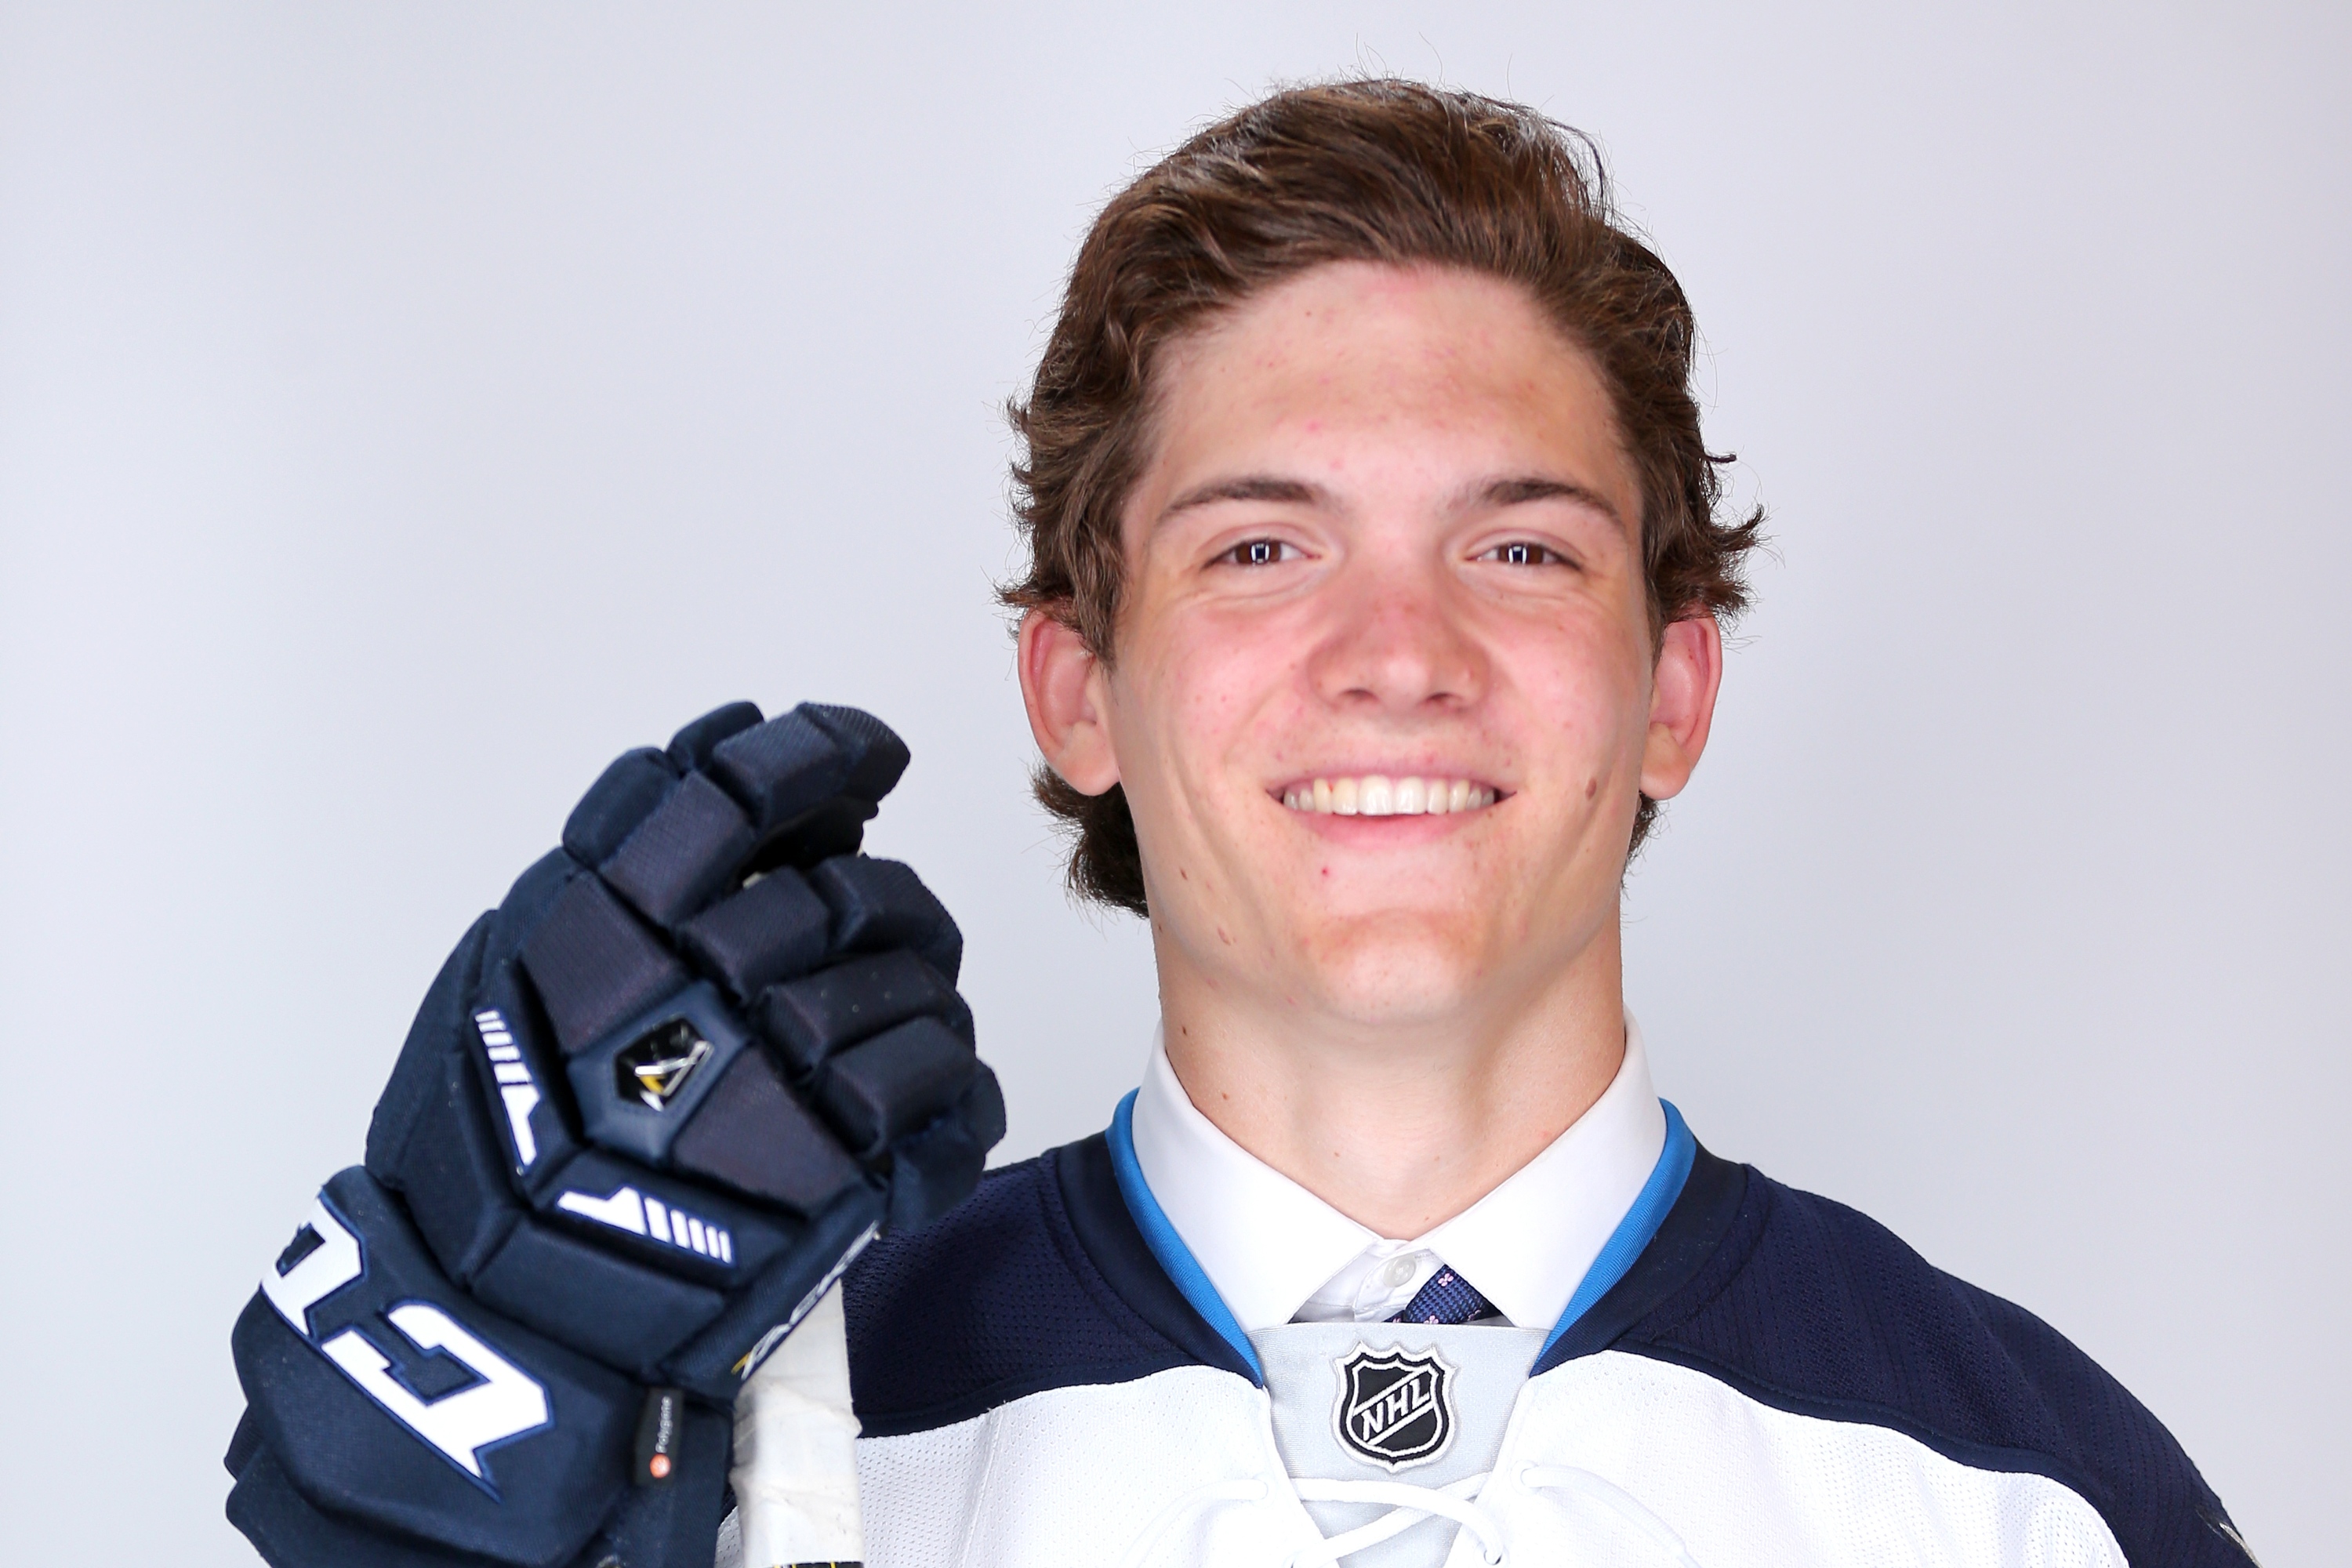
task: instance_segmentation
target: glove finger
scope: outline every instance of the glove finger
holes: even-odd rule
[[[888,1223],[893,1231],[913,1229],[935,1220],[969,1196],[980,1182],[988,1150],[1003,1138],[1005,1127],[1002,1093],[992,1072],[983,1064],[955,1109],[894,1147]]]
[[[795,870],[780,867],[702,912],[678,931],[679,941],[705,972],[717,975],[739,1002],[747,1002],[770,984],[808,972],[825,953],[831,933],[832,911]]]
[[[602,878],[657,927],[672,929],[739,884],[761,837],[740,805],[706,774],[694,773],[679,783],[611,855],[595,864]]]
[[[713,749],[708,772],[741,804],[763,834],[775,832],[831,798],[842,795],[850,784],[856,761],[804,705],[730,737]]]
[[[804,703],[800,710],[831,735],[849,762],[849,777],[844,791],[866,801],[877,804],[897,784],[910,762],[910,753],[902,740],[886,723],[868,712],[853,707]]]
[[[582,875],[581,863],[562,847],[548,851],[516,879],[497,909],[491,912],[490,942],[485,956],[485,969],[514,958],[533,931],[538,928],[569,884]]]
[[[718,743],[761,721],[757,705],[736,701],[707,713],[678,731],[666,750],[643,748],[628,752],[610,765],[583,798],[567,821],[562,841],[565,850],[587,867],[602,867],[670,796],[683,777],[706,764]],[[684,808],[688,821],[671,825],[665,834],[665,843],[699,825],[707,837],[712,814],[706,800]]]
[[[706,769],[715,747],[735,734],[763,722],[763,715],[756,704],[746,700],[728,703],[683,726],[670,740],[666,756],[680,773]]]
[[[719,1181],[740,1192],[782,1205],[802,1215],[815,1215],[862,1178],[859,1168],[824,1123],[797,1100],[763,1053],[751,1050],[740,1056],[671,1149],[677,1168]]]
[[[520,957],[567,1055],[584,1050],[666,995],[686,988],[693,977],[657,938],[627,911],[593,876],[582,875],[570,881],[524,942]]]
[[[877,1156],[885,1146],[931,1121],[958,1100],[980,1068],[972,1050],[938,1020],[928,1016],[912,1019],[830,1058],[814,1079],[814,1098],[853,1151],[868,1161]]]
[[[856,709],[803,704],[778,719],[735,735],[713,751],[709,772],[744,805],[762,836],[763,847],[755,863],[761,869],[782,864],[803,868],[833,855],[854,853],[861,843],[863,826],[908,765],[908,749],[886,725]]]
[[[835,952],[865,952],[911,949],[952,985],[959,973],[963,942],[955,921],[909,868],[898,861],[846,856],[828,859],[811,870],[808,882],[835,912],[831,946]]]
[[[761,1032],[796,1079],[805,1079],[825,1058],[864,1038],[919,1016],[938,1016],[970,1045],[973,1038],[970,1010],[961,997],[925,963],[908,951],[895,951],[851,959],[808,976],[769,987],[759,997],[752,1014]]]
[[[1007,1131],[1006,1110],[1000,1085],[992,1069],[983,1062],[979,1079],[967,1090],[955,1113],[955,1120],[970,1132],[983,1152],[1002,1141]]]
[[[585,866],[596,866],[612,855],[677,785],[681,772],[664,752],[647,747],[625,753],[608,766],[566,820],[562,838],[562,847]]]

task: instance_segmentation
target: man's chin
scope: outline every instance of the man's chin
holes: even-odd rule
[[[1319,930],[1300,947],[1298,988],[1332,1019],[1371,1026],[1410,1029],[1417,1025],[1442,1026],[1475,1008],[1489,987],[1495,966],[1479,932],[1449,928],[1449,917],[1423,912],[1407,921],[1351,921],[1339,928]]]

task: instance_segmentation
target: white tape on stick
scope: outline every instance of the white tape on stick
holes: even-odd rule
[[[736,1498],[741,1568],[794,1568],[807,1564],[856,1564],[863,1560],[862,1527],[856,1487],[855,1443],[859,1428],[852,1409],[844,1309],[836,1282],[748,1380],[736,1403],[731,1483]]]

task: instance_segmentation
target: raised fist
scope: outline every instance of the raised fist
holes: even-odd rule
[[[856,710],[805,705],[772,721],[740,702],[612,764],[573,812],[562,839],[459,943],[426,998],[373,1120],[364,1164],[334,1177],[236,1323],[233,1343],[249,1408],[232,1446],[230,1517],[278,1568],[328,1564],[708,1565],[720,1515],[733,1393],[878,1230],[923,1224],[967,1194],[1004,1125],[996,1083],[973,1053],[971,1016],[954,991],[961,939],[948,914],[904,866],[857,854],[863,826],[908,763],[906,748],[884,724]]]

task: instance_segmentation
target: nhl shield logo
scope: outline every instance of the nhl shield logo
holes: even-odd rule
[[[1454,1433],[1454,1383],[1456,1370],[1433,1350],[1415,1352],[1391,1346],[1378,1351],[1361,1344],[1336,1363],[1339,1392],[1334,1409],[1334,1430],[1343,1449],[1393,1472],[1441,1458]]]

